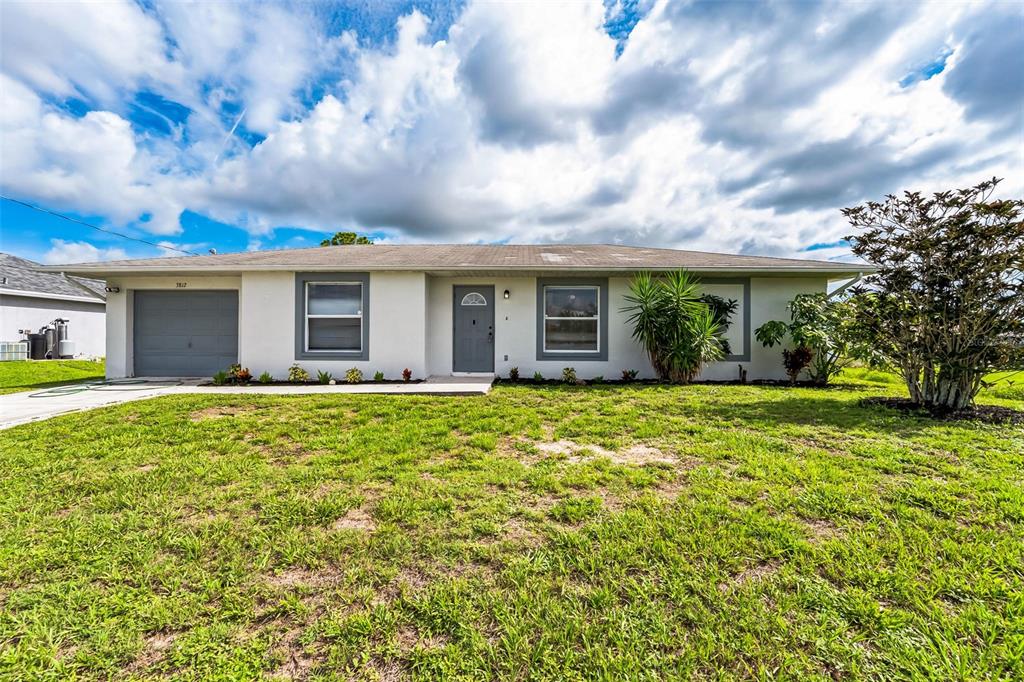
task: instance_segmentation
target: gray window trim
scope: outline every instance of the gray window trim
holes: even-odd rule
[[[365,361],[369,360],[369,315],[370,311],[369,280],[369,273],[339,272],[335,273],[323,272],[295,274],[295,360],[342,360]],[[362,308],[361,347],[360,351],[306,351],[306,291],[308,283],[360,283],[362,287]]]
[[[609,344],[608,329],[608,311],[609,295],[608,278],[538,278],[536,296],[536,359],[547,361],[576,360],[607,361]],[[544,346],[544,289],[548,286],[584,286],[597,287],[599,292],[598,347],[597,352],[563,351],[545,351]]]
[[[722,361],[743,362],[750,362],[751,356],[751,277],[743,277],[725,278],[721,277],[700,278],[701,284],[718,285],[743,285],[742,311],[743,353],[727,355]],[[735,325],[737,321],[733,320],[731,324]]]

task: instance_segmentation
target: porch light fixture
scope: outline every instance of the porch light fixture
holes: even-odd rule
[[[507,288],[503,293],[503,298],[507,300],[510,298],[510,292]]]
[[[107,293],[119,293],[120,290],[119,287],[112,287],[108,286],[104,288]]]

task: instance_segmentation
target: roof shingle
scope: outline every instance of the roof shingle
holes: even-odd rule
[[[58,272],[40,270],[43,266],[35,262],[0,252],[0,289],[11,291],[22,291],[32,294],[40,294],[55,298],[93,298],[100,302],[105,300],[104,283],[100,280],[67,276]]]
[[[450,271],[479,270],[596,271],[662,270],[684,268],[702,271],[764,271],[855,272],[872,269],[864,265],[834,262],[615,245],[505,245],[375,244],[248,252],[213,255],[100,262],[51,267],[78,274],[148,272],[281,270],[397,270]]]

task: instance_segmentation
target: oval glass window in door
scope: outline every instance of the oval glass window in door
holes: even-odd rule
[[[470,292],[463,297],[461,303],[462,306],[486,306],[487,304],[486,298],[481,294],[477,292]]]

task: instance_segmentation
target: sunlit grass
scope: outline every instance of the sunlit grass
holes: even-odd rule
[[[56,360],[34,361],[33,360],[0,362],[0,394],[12,393],[89,380],[100,380],[104,378],[104,362],[85,360]]]
[[[857,384],[822,390],[748,386],[498,387],[488,396],[176,396],[136,402],[0,432],[0,677],[97,679],[172,676],[189,679],[309,676],[315,679],[634,679],[723,678],[1022,679],[1024,668],[1024,428],[936,422],[857,404],[865,395],[898,394],[899,386]]]
[[[985,378],[985,384],[976,400],[979,404],[1000,404],[1012,406],[1005,401],[1024,401],[1024,371],[1003,371],[989,374]],[[838,379],[838,383],[847,383],[864,386],[885,386],[906,393],[901,378],[895,374],[887,371],[864,368],[846,368]]]

